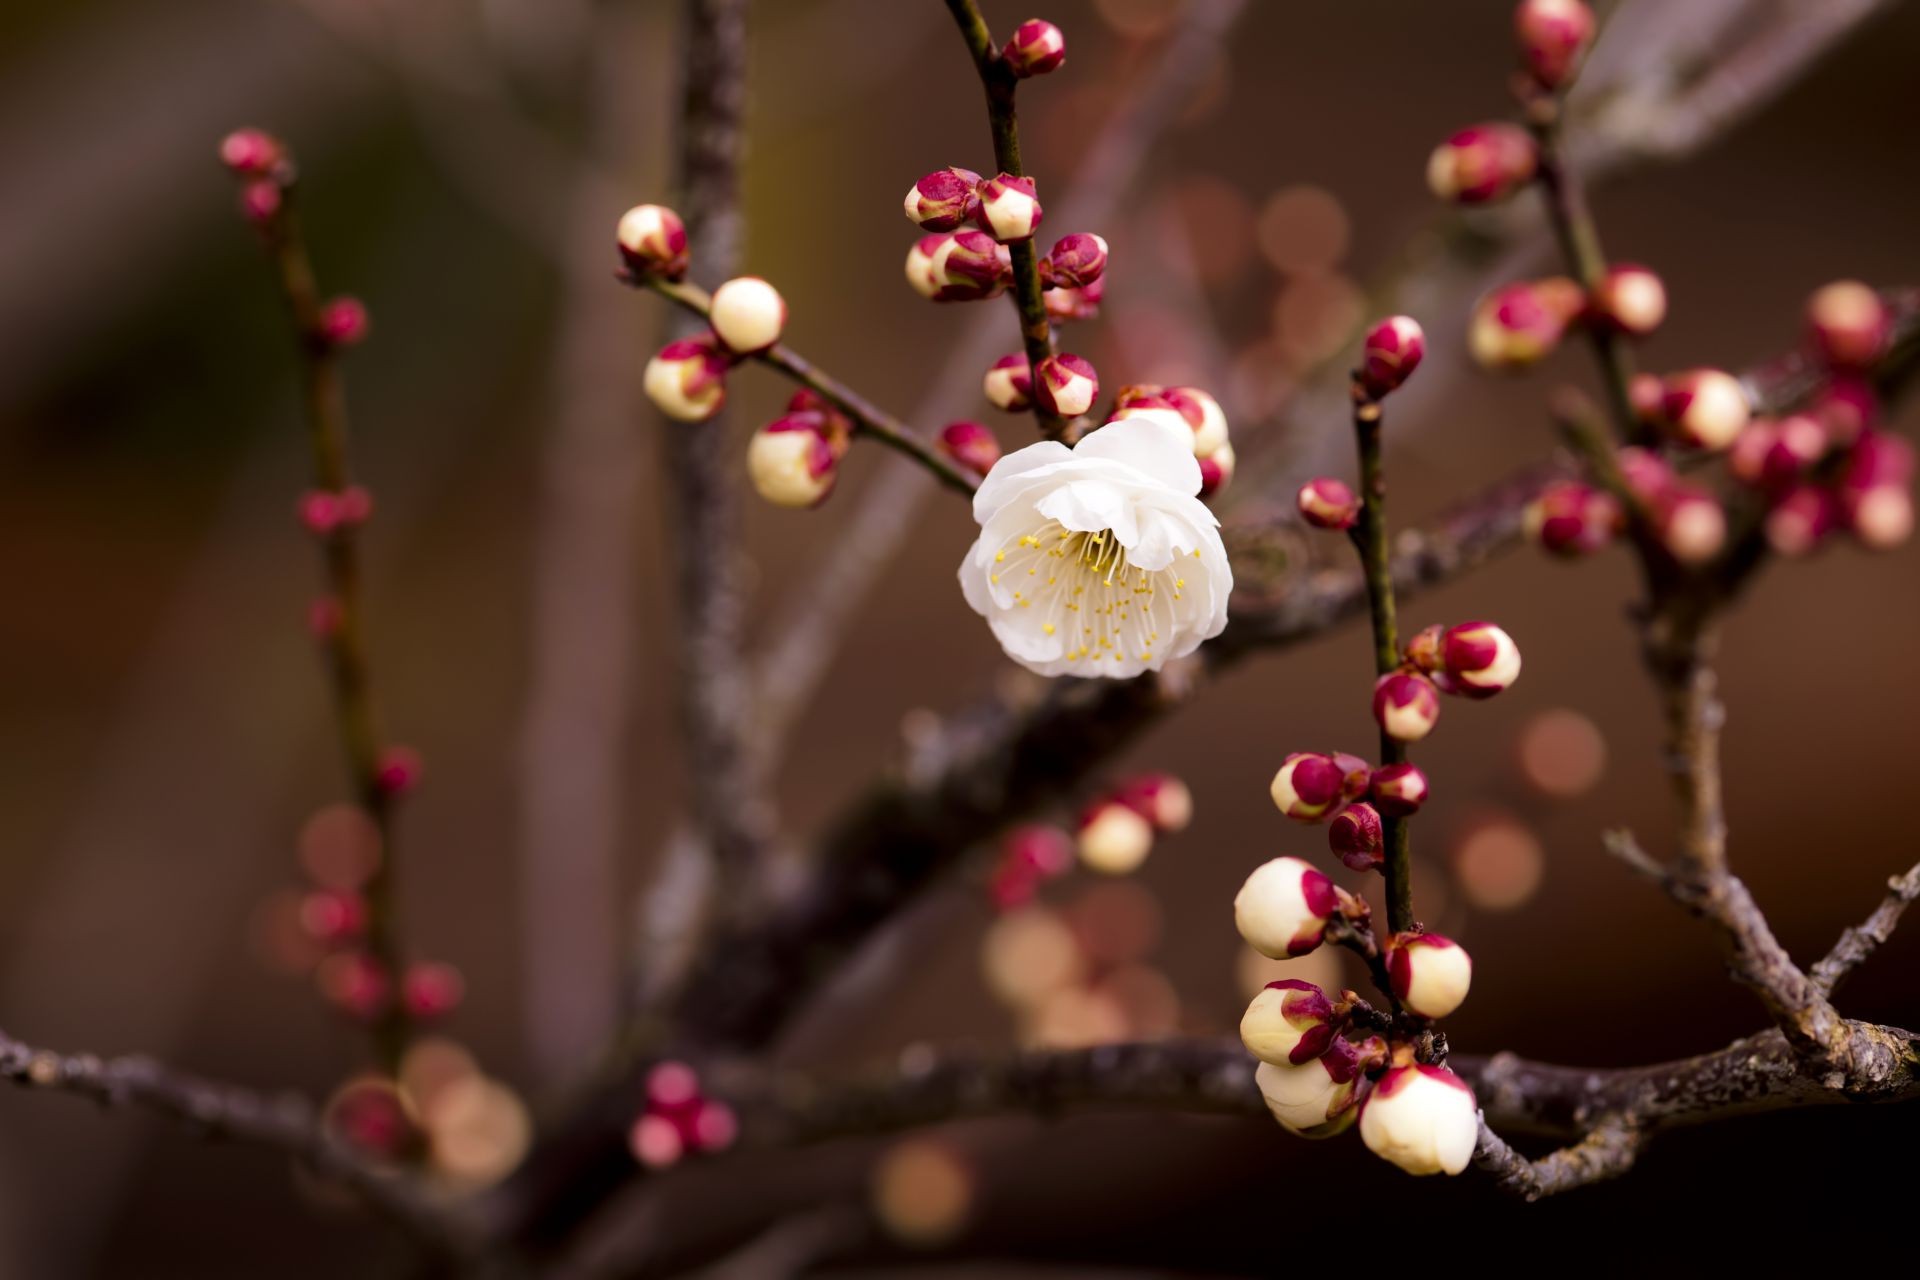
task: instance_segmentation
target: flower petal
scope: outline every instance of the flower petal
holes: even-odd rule
[[[1171,425],[1157,417],[1124,418],[1099,428],[1082,439],[1074,449],[1075,458],[1097,458],[1111,460],[1134,469],[1183,494],[1196,495],[1202,485],[1199,464],[1194,456],[1191,432]]]
[[[1022,486],[1012,482],[1039,468],[1071,460],[1072,451],[1058,441],[1042,441],[1006,455],[996,462],[975,492],[973,506],[976,522],[985,525]]]

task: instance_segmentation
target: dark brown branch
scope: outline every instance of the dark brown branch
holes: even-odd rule
[[[1848,927],[1828,954],[1813,966],[1810,975],[1817,989],[1830,996],[1846,977],[1888,942],[1903,913],[1920,895],[1920,863],[1901,875],[1889,878],[1887,895],[1863,924]]]
[[[1533,1161],[1518,1153],[1482,1121],[1479,1142],[1473,1157],[1474,1166],[1492,1175],[1501,1187],[1529,1202],[1619,1176],[1630,1170],[1644,1144],[1644,1135],[1613,1117],[1606,1117],[1580,1140]]]

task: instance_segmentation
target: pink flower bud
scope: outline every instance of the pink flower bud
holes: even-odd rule
[[[940,430],[936,441],[942,453],[961,467],[983,477],[1001,456],[1001,446],[991,430],[982,424],[969,421],[959,421],[948,424]]]
[[[265,227],[277,218],[284,203],[284,191],[278,182],[267,179],[257,179],[246,183],[241,187],[239,195],[239,207],[244,218],[256,226]]]
[[[950,231],[960,227],[977,216],[979,211],[978,186],[981,180],[979,174],[957,167],[949,167],[924,175],[907,193],[903,206],[908,218],[930,232]]]
[[[838,463],[846,448],[846,438],[819,412],[805,411],[785,415],[755,432],[747,451],[747,470],[755,491],[770,504],[791,508],[808,508],[820,504],[831,492],[837,478]]]
[[[1097,398],[1099,386],[1097,373],[1090,362],[1075,354],[1058,354],[1044,359],[1035,370],[1033,381],[1033,394],[1042,407],[1063,418],[1075,418],[1088,412]]]
[[[220,160],[234,175],[245,177],[259,177],[271,174],[282,166],[286,159],[286,151],[280,140],[258,128],[242,128],[227,134],[222,140],[219,147]]]
[[[1005,839],[1002,846],[1003,862],[1028,868],[1044,878],[1053,878],[1065,874],[1072,866],[1075,854],[1074,842],[1059,828],[1051,825],[1031,824],[1014,829]]]
[[[1384,836],[1381,816],[1373,806],[1365,803],[1355,803],[1339,814],[1329,823],[1328,832],[1330,849],[1349,869],[1363,871],[1379,867],[1384,859]]]
[[[1043,211],[1037,198],[1035,181],[1031,178],[1003,173],[979,184],[980,220],[996,241],[1010,243],[1029,240],[1042,222]]]
[[[1228,421],[1219,403],[1211,394],[1197,387],[1177,386],[1164,389],[1161,394],[1194,431],[1194,451],[1197,458],[1205,458],[1228,446],[1230,434]]]
[[[1443,648],[1444,628],[1436,624],[1421,629],[1405,642],[1402,649],[1403,658],[1407,665],[1425,675],[1432,676],[1441,671],[1444,665]]]
[[[1377,400],[1400,387],[1419,365],[1424,356],[1425,346],[1424,334],[1419,324],[1410,317],[1398,315],[1383,319],[1369,331],[1364,339],[1359,372],[1360,380],[1368,395]]]
[[[1824,286],[1813,294],[1807,305],[1808,322],[1815,346],[1830,364],[1843,369],[1860,369],[1869,366],[1884,350],[1891,332],[1891,322],[1887,308],[1876,291],[1857,281],[1841,281]]]
[[[665,1169],[675,1164],[685,1155],[685,1146],[678,1127],[669,1118],[654,1114],[645,1114],[638,1119],[629,1134],[629,1146],[636,1160],[649,1169]]]
[[[1470,985],[1472,965],[1468,952],[1449,939],[1435,933],[1401,933],[1389,940],[1386,958],[1394,992],[1404,1007],[1414,1014],[1428,1018],[1442,1018],[1453,1012],[1465,1000]]]
[[[1428,784],[1423,772],[1409,762],[1381,767],[1372,771],[1369,792],[1371,802],[1382,815],[1389,817],[1405,817],[1416,813],[1427,800]]]
[[[418,787],[424,772],[424,762],[419,752],[409,746],[396,745],[383,749],[377,762],[374,783],[385,794],[396,797],[408,794]]]
[[[1637,373],[1629,380],[1628,397],[1630,407],[1637,421],[1647,425],[1658,425],[1662,418],[1661,408],[1664,397],[1664,385],[1658,376],[1648,373]]]
[[[988,895],[995,909],[1002,913],[1014,911],[1032,901],[1038,892],[1041,877],[1030,868],[1010,861],[1003,861],[995,866],[989,878]]]
[[[687,1144],[696,1150],[709,1153],[724,1150],[733,1144],[738,1134],[738,1120],[731,1107],[720,1101],[704,1098],[690,1110],[685,1126]]]
[[[322,889],[306,894],[301,900],[298,914],[302,930],[320,944],[332,946],[358,938],[364,934],[368,921],[367,903],[359,894],[335,889]]]
[[[1101,279],[1108,260],[1108,247],[1105,239],[1093,233],[1073,233],[1057,241],[1038,265],[1043,285],[1052,288],[1079,288],[1090,285]]]
[[[1487,123],[1459,130],[1431,154],[1427,170],[1428,185],[1437,197],[1463,205],[1490,204],[1510,197],[1533,177],[1537,163],[1537,146],[1524,129],[1505,123]]]
[[[386,969],[372,956],[363,952],[351,951],[331,954],[315,969],[315,982],[324,1000],[356,1019],[367,1021],[375,1019],[387,1009],[392,995],[392,984]]]
[[[1264,1061],[1255,1071],[1255,1081],[1274,1119],[1295,1135],[1321,1139],[1335,1135],[1354,1123],[1356,1091],[1364,1075],[1350,1042],[1333,1037],[1322,1054],[1296,1065]]]
[[[1020,24],[1002,49],[1002,55],[1015,77],[1025,78],[1052,72],[1062,65],[1065,57],[1064,38],[1059,28],[1050,22],[1040,19],[1031,19]]]
[[[1877,421],[1880,413],[1879,397],[1870,382],[1859,376],[1838,374],[1820,392],[1806,410],[1825,427],[1832,442],[1843,446],[1852,444]]]
[[[778,342],[787,319],[787,308],[781,295],[764,279],[747,276],[732,279],[722,284],[712,295],[710,317],[714,332],[732,352],[750,354],[766,350]]]
[[[1608,545],[1622,525],[1622,513],[1618,501],[1609,494],[1577,481],[1561,481],[1547,486],[1525,511],[1525,522],[1529,536],[1551,553],[1570,557],[1588,554]]]
[[[1663,545],[1683,565],[1699,565],[1713,559],[1725,545],[1727,530],[1725,513],[1720,503],[1711,493],[1677,481],[1658,498],[1652,512],[1656,531]]]
[[[1593,13],[1582,0],[1522,0],[1515,12],[1515,36],[1524,65],[1541,87],[1550,91],[1562,90],[1574,77],[1594,34],[1595,22]]]
[[[1152,826],[1146,818],[1124,803],[1110,800],[1096,803],[1083,815],[1077,839],[1078,852],[1082,864],[1093,870],[1110,875],[1124,875],[1138,868],[1151,851],[1154,835]]]
[[[1670,465],[1657,452],[1635,446],[1630,446],[1617,451],[1617,461],[1628,488],[1643,503],[1653,505],[1662,500],[1678,481]]]
[[[330,1138],[378,1166],[382,1164],[397,1165],[422,1155],[424,1138],[413,1106],[388,1078],[364,1073],[345,1082],[327,1101],[321,1115],[321,1128]]]
[[[1308,523],[1322,529],[1341,530],[1350,528],[1356,523],[1361,505],[1358,497],[1348,485],[1333,477],[1320,477],[1309,481],[1300,489],[1297,497],[1298,509]]]
[[[1421,675],[1405,672],[1394,672],[1378,678],[1372,701],[1373,714],[1384,733],[1401,742],[1417,741],[1427,736],[1436,725],[1440,710],[1438,691],[1432,681]]]
[[[1170,773],[1154,772],[1127,779],[1116,788],[1114,798],[1139,813],[1159,832],[1176,832],[1184,829],[1191,821],[1193,810],[1192,792],[1180,778]]]
[[[1504,286],[1481,300],[1470,321],[1469,346],[1473,358],[1485,368],[1508,370],[1526,368],[1555,351],[1571,319],[1579,313],[1583,303],[1578,285],[1562,276]]]
[[[997,360],[988,370],[983,381],[984,393],[990,402],[1003,411],[1014,412],[1029,408],[1032,402],[1031,366],[1025,353],[1012,353]]]
[[[372,514],[373,501],[370,493],[362,487],[351,485],[341,491],[313,490],[303,495],[299,504],[299,519],[308,532],[317,537],[324,538],[362,526]]]
[[[645,1084],[647,1109],[657,1114],[680,1111],[696,1105],[702,1095],[698,1073],[686,1063],[669,1059],[657,1063],[648,1071]]]
[[[355,346],[364,340],[369,330],[369,317],[364,304],[357,298],[344,296],[325,303],[320,310],[317,322],[317,333],[320,339],[332,347],[341,348]]]
[[[1007,251],[985,232],[969,229],[922,237],[909,252],[906,269],[909,282],[924,296],[937,301],[971,301],[993,296],[1003,288],[1011,269]]]
[[[1777,554],[1788,557],[1804,556],[1815,550],[1823,539],[1839,525],[1841,518],[1839,501],[1832,492],[1816,485],[1803,483],[1793,486],[1780,495],[1769,510],[1764,520],[1763,531],[1769,545]]]
[[[1074,288],[1050,288],[1043,294],[1043,303],[1050,320],[1057,324],[1091,319],[1097,316],[1104,296],[1105,278],[1101,277],[1082,287]]]
[[[1781,420],[1754,419],[1736,438],[1728,454],[1728,469],[1735,478],[1748,485],[1775,491],[1792,485],[1825,455],[1829,446],[1828,431],[1821,422],[1810,415],[1797,414]]]
[[[1478,1141],[1478,1108],[1471,1089],[1449,1070],[1424,1063],[1390,1068],[1374,1086],[1360,1106],[1359,1125],[1362,1139],[1370,1150],[1409,1173],[1421,1176],[1441,1172],[1454,1176],[1466,1169]]]
[[[1237,462],[1236,456],[1231,443],[1221,445],[1208,455],[1198,458],[1202,481],[1199,496],[1204,499],[1209,498],[1222,490],[1231,482]]]
[[[1450,627],[1441,639],[1442,686],[1447,692],[1474,698],[1490,697],[1511,686],[1521,672],[1521,655],[1512,639],[1502,628],[1487,622],[1471,622]]]
[[[1341,795],[1344,803],[1350,803],[1368,796],[1372,767],[1365,759],[1352,754],[1335,752],[1330,757],[1341,776]]]
[[[1247,1050],[1262,1061],[1282,1065],[1300,1065],[1323,1054],[1330,1045],[1336,1029],[1333,1005],[1321,987],[1299,979],[1284,979],[1268,983],[1251,1002],[1240,1023],[1240,1035]]]
[[[1234,902],[1236,927],[1244,939],[1261,954],[1276,959],[1305,954],[1320,946],[1328,920],[1338,909],[1338,900],[1331,881],[1313,866],[1297,858],[1281,856],[1254,869],[1239,891]]]
[[[651,359],[645,370],[643,385],[647,396],[667,417],[686,422],[704,421],[718,413],[725,400],[725,377],[729,364],[716,336],[707,334],[670,343]]]
[[[1863,545],[1873,549],[1888,549],[1900,545],[1910,536],[1915,520],[1910,486],[1914,471],[1914,451],[1908,440],[1883,432],[1870,432],[1862,436],[1852,450],[1838,489],[1842,510],[1855,535]]]
[[[688,239],[683,221],[673,210],[660,205],[644,204],[629,209],[620,219],[616,231],[616,241],[622,260],[636,277],[656,276],[673,281],[681,280],[686,274],[690,260]]]
[[[464,979],[457,967],[441,962],[422,962],[410,966],[404,974],[402,985],[402,1003],[410,1017],[420,1021],[432,1021],[450,1014],[462,1001],[465,991]]]
[[[1664,382],[1662,413],[1670,437],[1680,443],[1703,450],[1720,450],[1731,445],[1751,419],[1751,407],[1744,387],[1734,376],[1716,369],[1701,368],[1670,375]]]
[[[1852,531],[1863,546],[1875,550],[1888,550],[1903,544],[1912,534],[1915,522],[1914,502],[1910,490],[1904,486],[1883,485],[1850,495],[1845,511]]]
[[[1350,798],[1347,791],[1348,774],[1334,757],[1318,753],[1294,753],[1286,757],[1270,784],[1270,793],[1277,808],[1289,818],[1306,822],[1319,822],[1338,812]]]
[[[1610,266],[1591,294],[1589,314],[1595,319],[1630,337],[1644,337],[1654,332],[1664,320],[1667,312],[1667,295],[1661,278],[1647,267],[1625,264]]]

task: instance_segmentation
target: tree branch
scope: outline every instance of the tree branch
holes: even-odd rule
[[[1483,1120],[1473,1162],[1476,1167],[1493,1175],[1498,1185],[1529,1202],[1621,1175],[1630,1170],[1645,1140],[1639,1131],[1611,1117],[1606,1117],[1581,1140],[1537,1160],[1529,1160],[1507,1144]]]
[[[1848,975],[1888,942],[1902,915],[1910,904],[1920,897],[1920,863],[1901,875],[1889,878],[1887,895],[1865,922],[1845,930],[1830,952],[1812,967],[1811,977],[1817,989],[1829,997]]]

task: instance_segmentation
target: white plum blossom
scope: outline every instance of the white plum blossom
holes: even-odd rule
[[[1144,417],[1117,421],[1089,434],[1072,448],[1057,442],[1042,442],[1005,456],[994,465],[974,496],[974,513],[982,532],[960,565],[959,576],[968,605],[985,617],[1008,656],[1039,674],[1131,677],[1193,651],[1225,628],[1232,575],[1215,516],[1196,496],[1202,482],[1189,431]]]

